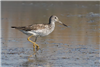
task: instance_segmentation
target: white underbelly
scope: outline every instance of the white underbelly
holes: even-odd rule
[[[19,30],[25,34],[31,36],[29,35],[40,36],[46,36],[50,34],[54,29],[51,30],[47,29],[44,29],[40,30],[33,30],[29,31]]]

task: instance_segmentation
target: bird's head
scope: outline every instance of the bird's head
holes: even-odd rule
[[[68,27],[68,26],[60,21],[57,16],[53,15],[52,15],[49,20],[49,22],[50,24],[53,20],[53,22],[57,22],[67,27]]]

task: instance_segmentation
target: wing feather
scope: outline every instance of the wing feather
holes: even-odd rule
[[[34,24],[32,25],[25,26],[19,27],[13,26],[10,28],[15,28],[15,29],[28,31],[40,29],[43,29],[47,27],[47,25],[45,24]]]

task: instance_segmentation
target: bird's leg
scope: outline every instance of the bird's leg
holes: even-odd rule
[[[37,37],[39,36],[36,37],[34,42],[36,42],[37,41]]]
[[[36,43],[29,39],[34,35],[32,35],[28,37],[27,40],[31,42],[32,44],[33,42],[33,47],[35,52],[35,46],[37,46],[39,50],[39,47]]]
[[[29,39],[34,35],[32,35],[28,37],[27,40],[32,43],[33,43],[33,49],[34,47],[33,51],[35,52],[35,46],[33,41]]]
[[[38,51],[39,50],[39,46],[37,44],[36,46],[36,50]],[[36,37],[34,42],[36,42],[38,37],[39,36]]]

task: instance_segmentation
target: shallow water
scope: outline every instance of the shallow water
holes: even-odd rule
[[[2,34],[2,39],[1,37],[2,43],[2,67],[100,67],[100,60],[99,51],[100,39],[99,41],[100,35],[100,18],[100,11],[99,13],[100,6],[99,2],[67,2],[35,2],[30,2],[32,1],[26,2],[22,1],[18,2],[8,1],[10,2],[1,2],[1,16],[2,30],[1,28]],[[27,39],[28,36],[27,36],[19,31],[14,29],[11,29],[11,26],[23,26],[32,24],[37,23],[48,23],[48,20],[51,15],[55,15],[58,16],[59,20],[69,26],[67,27],[65,27],[57,23],[56,22],[56,27],[54,31],[49,35],[45,37],[42,37],[38,38],[37,43],[40,47],[41,50],[37,51],[36,55],[34,55],[33,54],[33,52],[32,43],[28,42]],[[29,55],[33,55],[31,58],[30,59],[31,61],[28,60]],[[34,41],[34,37],[30,39]]]

